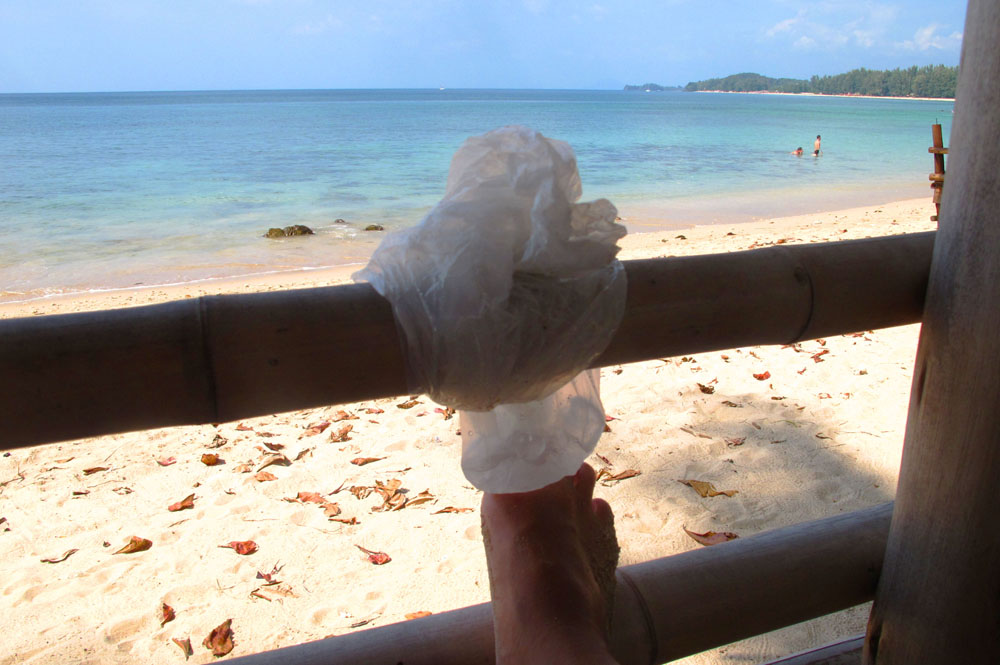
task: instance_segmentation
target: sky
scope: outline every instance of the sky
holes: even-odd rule
[[[389,88],[498,88],[619,89],[626,84],[656,83],[674,85],[741,72],[795,78],[842,73],[860,67],[875,69],[958,63],[966,8],[964,0],[562,0],[0,0],[0,93],[153,90]]]

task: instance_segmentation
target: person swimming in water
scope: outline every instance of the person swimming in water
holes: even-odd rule
[[[821,136],[817,134],[814,144],[814,149],[813,156],[817,158],[820,154],[821,146]]]
[[[789,153],[798,156],[802,156],[803,152],[803,148],[801,146]]]

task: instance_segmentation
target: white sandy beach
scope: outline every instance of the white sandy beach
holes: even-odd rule
[[[0,459],[0,558],[4,563],[0,609],[6,625],[0,644],[0,663],[184,663],[186,656],[174,640],[191,639],[190,664],[217,660],[202,642],[213,628],[232,618],[233,657],[405,620],[414,613],[445,611],[489,600],[479,521],[480,494],[461,476],[458,422],[424,396],[402,396],[219,424],[131,433],[8,451]],[[813,340],[797,346],[746,348],[604,368],[601,388],[610,426],[589,462],[596,468],[635,469],[642,474],[596,490],[615,510],[623,565],[702,547],[683,531],[733,531],[741,536],[891,501],[895,489],[919,325]],[[622,241],[621,259],[736,251],[777,243],[811,243],[932,230],[930,194],[925,199],[743,224],[630,235]],[[351,268],[1,305],[0,319],[132,306],[212,293],[240,293],[345,283]],[[752,664],[863,632],[868,609],[859,608],[685,659],[690,665]],[[736,495],[702,498],[680,479],[704,480]],[[410,505],[382,511],[384,497],[397,479]],[[146,551],[116,554],[133,535],[152,542]],[[389,555],[391,561],[375,566],[358,547]],[[253,540],[257,550],[243,556],[226,544]],[[264,465],[276,451],[290,463]],[[193,494],[192,508],[168,510]],[[163,623],[162,605],[171,606],[175,618]],[[201,461],[207,453],[223,460],[212,467]],[[389,496],[389,509],[402,502]]]

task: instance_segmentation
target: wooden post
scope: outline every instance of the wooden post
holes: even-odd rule
[[[1000,6],[996,0],[971,0],[968,6],[949,167],[949,198],[945,200],[933,261],[916,364],[898,490],[885,563],[866,638],[865,663],[879,665],[911,665],[915,663],[995,663],[1000,661],[1000,399],[1000,107]]]
[[[934,157],[934,172],[930,174],[931,186],[933,192],[933,196],[932,200],[936,208],[936,214],[930,219],[933,221],[938,221],[940,210],[945,171],[945,160],[944,155],[948,154],[948,149],[943,146],[942,126],[936,123],[932,125],[932,145],[928,150]]]

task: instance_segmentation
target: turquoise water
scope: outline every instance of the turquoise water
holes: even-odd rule
[[[576,149],[586,199],[611,198],[633,231],[692,223],[732,221],[928,195],[930,123],[941,122],[948,137],[953,102],[762,95],[578,91],[377,90],[373,91],[259,91],[0,95],[0,302],[67,292],[180,282],[273,271],[363,262],[382,234],[362,231],[369,223],[395,228],[416,223],[443,193],[450,157],[465,138],[507,124],[523,124],[570,143]],[[277,241],[261,238],[267,227],[308,224],[318,235]],[[817,132],[823,135],[823,155],[817,160],[808,155]],[[798,159],[788,153],[801,144],[808,154]]]

